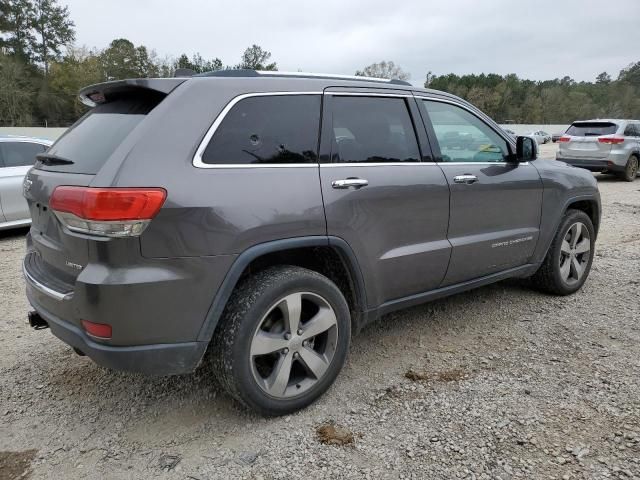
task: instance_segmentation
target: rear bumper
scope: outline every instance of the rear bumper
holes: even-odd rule
[[[119,346],[105,345],[95,342],[76,326],[59,318],[39,305],[32,294],[28,283],[27,296],[32,306],[47,322],[53,334],[67,344],[81,351],[99,365],[111,369],[155,375],[170,375],[188,373],[194,371],[201,362],[207,347],[207,342],[192,342],[130,346]]]
[[[573,166],[589,170],[593,172],[614,171],[623,171],[625,167],[616,164],[607,159],[597,160],[586,159],[570,158],[564,158],[557,155],[556,159]]]

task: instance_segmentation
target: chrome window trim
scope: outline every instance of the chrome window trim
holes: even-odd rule
[[[360,92],[324,91],[325,95],[340,96],[349,96],[380,97],[408,98],[413,98],[413,95],[410,93],[405,94],[393,93],[366,92]]]
[[[322,95],[322,91],[289,91],[287,92],[258,92],[242,94],[235,97],[223,108],[207,131],[199,145],[192,161],[192,165],[197,168],[210,169],[220,168],[224,169],[247,168],[290,168],[308,167],[317,168],[318,163],[283,164],[209,164],[202,161],[203,154],[211,139],[222,122],[231,109],[238,103],[246,98],[270,96],[303,95]]]
[[[348,162],[342,163],[338,162],[332,163],[324,163],[320,164],[320,168],[329,167],[327,168],[346,167],[369,167],[392,166],[437,166],[437,163],[433,162],[423,162],[415,161],[411,162],[407,161],[408,162]]]
[[[331,168],[347,166],[349,167],[382,166],[438,166],[443,167],[448,165],[457,166],[482,165],[482,166],[493,165],[529,165],[529,162],[522,162],[518,163],[512,162],[435,162],[430,162],[373,162],[369,163],[365,162],[337,163],[326,163],[320,164],[320,168],[327,167],[333,167]]]

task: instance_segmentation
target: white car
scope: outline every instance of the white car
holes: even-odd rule
[[[549,142],[552,142],[552,136],[546,132],[541,130],[533,132],[527,134],[527,136],[534,138],[538,144],[545,144]]]
[[[36,161],[36,155],[43,152],[53,143],[49,140],[16,136],[0,136],[0,230],[24,226],[31,224],[31,218],[27,203],[23,196],[23,183],[26,174]]]

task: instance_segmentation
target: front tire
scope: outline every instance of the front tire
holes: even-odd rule
[[[225,390],[238,401],[262,414],[271,416],[288,414],[308,406],[322,395],[333,383],[346,361],[351,335],[351,320],[347,302],[337,286],[327,278],[317,272],[294,266],[280,266],[269,268],[246,279],[238,286],[230,299],[210,346],[214,374]]]
[[[595,242],[595,230],[591,219],[585,212],[571,209],[566,212],[544,260],[538,271],[530,279],[536,288],[545,292],[557,295],[568,295],[574,293],[581,288],[588,276],[593,261]]]

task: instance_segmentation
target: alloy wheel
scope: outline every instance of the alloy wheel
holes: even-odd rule
[[[576,222],[570,226],[563,239],[561,247],[560,261],[560,273],[562,280],[569,285],[573,285],[581,280],[583,276],[590,259],[591,249],[591,242],[588,228],[581,222]]]
[[[255,381],[266,394],[279,399],[291,398],[301,394],[313,387],[324,375],[331,364],[336,351],[338,335],[338,325],[335,312],[328,302],[319,295],[308,292],[298,292],[287,295],[274,303],[260,321],[251,342],[250,353],[251,370]]]

